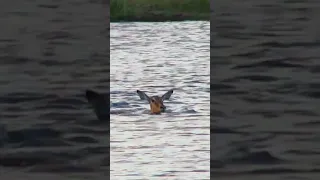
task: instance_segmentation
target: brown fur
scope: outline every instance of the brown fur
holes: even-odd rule
[[[163,103],[164,100],[168,100],[172,94],[173,92],[173,90],[170,90],[165,93],[165,94],[160,97],[158,96],[154,96],[150,97],[145,93],[143,91],[137,90],[138,96],[139,94],[140,99],[149,101],[151,114],[160,114],[160,113],[165,111],[166,107]]]
[[[152,114],[160,114],[162,110],[161,111],[161,107],[165,107],[164,106],[163,102],[161,98],[157,96],[152,97],[149,99],[151,99],[150,102],[150,109]]]

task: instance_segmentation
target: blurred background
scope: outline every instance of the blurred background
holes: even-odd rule
[[[107,4],[103,1],[86,1],[82,0],[60,1],[19,1],[1,2],[0,21],[1,26],[0,43],[0,82],[1,86],[0,95],[0,145],[0,179],[33,179],[40,178],[79,179],[83,178],[96,179],[101,179],[109,176],[109,142],[107,138],[109,122],[99,122],[88,105],[84,94],[86,89],[96,89],[102,91],[108,91],[109,69],[108,65],[109,55],[109,37],[107,18]]]
[[[317,18],[319,14],[319,2],[310,0],[260,1],[251,0],[238,2],[228,0],[222,1],[215,1],[213,24],[211,35],[211,126],[212,130],[211,147],[212,155],[211,164],[213,168],[211,174],[213,179],[246,179],[282,179],[319,179],[319,143],[320,133],[318,129],[319,124],[319,95],[320,79],[319,72],[320,40],[318,35],[319,25]]]

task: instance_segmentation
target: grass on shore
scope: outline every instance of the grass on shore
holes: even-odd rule
[[[210,0],[110,0],[110,18],[111,22],[124,21],[171,21],[194,20],[210,20]]]

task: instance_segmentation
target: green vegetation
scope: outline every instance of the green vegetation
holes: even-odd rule
[[[210,20],[210,0],[110,0],[110,18],[111,22],[128,21],[147,21],[151,22],[158,21],[171,21],[194,20]]]

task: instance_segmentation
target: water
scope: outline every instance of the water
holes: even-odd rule
[[[111,119],[110,125],[111,131],[110,158],[110,179],[124,180],[157,179],[167,178],[180,180],[185,179],[210,179],[210,142],[209,131],[210,121],[209,117],[210,101],[210,76],[209,37],[210,22],[168,22],[166,23],[111,23],[110,51],[111,63],[110,75]],[[167,112],[160,115],[150,115],[148,102],[141,100],[135,90],[143,90],[149,95],[162,95],[173,87],[174,91],[169,100],[163,102],[167,107]]]
[[[109,173],[109,145],[107,138],[109,122],[99,122],[88,105],[84,95],[86,89],[91,88],[103,91],[108,90],[108,60],[109,56],[108,49],[108,35],[106,19],[106,6],[103,1],[81,1],[10,1],[1,4],[0,19],[1,28],[0,41],[0,130],[0,179],[34,179],[39,178],[54,179],[80,179],[84,178],[95,179],[105,179]],[[7,132],[7,137],[4,137],[4,128]]]
[[[229,1],[215,2],[214,28],[212,30],[211,68],[212,106],[212,136],[211,140],[213,156],[211,160],[212,170],[212,178],[217,179],[239,180],[272,179],[295,179],[320,179],[319,152],[320,125],[319,116],[319,87],[320,53],[319,24],[317,20],[320,10],[319,1],[301,1],[297,0],[275,1]]]

